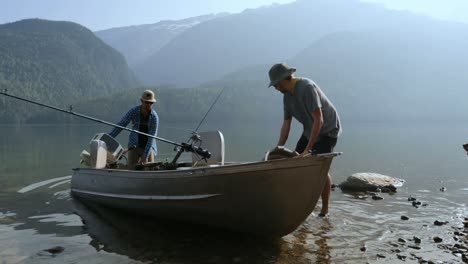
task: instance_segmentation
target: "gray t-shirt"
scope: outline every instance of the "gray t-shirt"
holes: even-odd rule
[[[312,80],[305,78],[299,78],[295,87],[294,94],[285,93],[283,98],[284,108],[284,119],[287,120],[293,117],[299,121],[303,126],[303,135],[308,139],[309,139],[313,124],[313,120],[311,114],[314,110],[320,107],[322,111],[324,122],[320,132],[320,136],[326,135],[330,137],[337,138],[341,133],[341,128],[339,116],[334,106],[333,105],[322,91]]]

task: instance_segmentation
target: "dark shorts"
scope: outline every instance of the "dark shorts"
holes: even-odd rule
[[[313,154],[317,154],[328,153],[333,152],[333,148],[334,148],[337,142],[337,138],[334,138],[326,136],[320,136],[317,142],[316,142],[312,148],[312,152]],[[297,143],[295,150],[296,152],[301,153],[304,151],[309,141],[303,134]]]

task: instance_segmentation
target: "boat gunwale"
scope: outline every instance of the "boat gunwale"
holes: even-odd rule
[[[290,158],[266,161],[247,162],[211,167],[207,166],[201,167],[192,167],[188,169],[178,170],[160,170],[144,171],[113,169],[73,168],[74,176],[78,171],[83,171],[87,174],[100,175],[105,175],[112,174],[112,177],[130,178],[149,178],[190,178],[216,176],[243,173],[248,173],[262,171],[266,172],[271,170],[286,169],[292,168],[297,169],[305,167],[318,166],[322,166],[324,162],[327,162],[327,159],[333,159],[333,157],[312,157],[302,157],[300,158]]]

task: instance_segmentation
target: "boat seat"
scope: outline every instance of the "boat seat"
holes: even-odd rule
[[[192,166],[200,166],[213,165],[215,164],[220,165],[224,165],[224,160],[225,150],[224,139],[223,134],[219,131],[208,131],[206,132],[201,132],[199,133],[201,140],[200,148],[206,149],[211,153],[211,157],[206,161],[202,159],[200,161],[200,157],[194,153],[192,153]]]

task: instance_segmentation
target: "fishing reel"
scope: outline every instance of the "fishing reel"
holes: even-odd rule
[[[171,163],[174,164],[176,163],[180,156],[183,152],[190,152],[194,153],[199,156],[204,160],[206,161],[207,159],[211,158],[211,152],[206,149],[201,148],[200,146],[196,146],[195,144],[201,144],[202,140],[200,135],[195,131],[192,131],[192,134],[189,139],[187,143],[182,143],[174,148],[174,151],[178,151],[176,155]]]
[[[190,140],[194,143],[201,142],[202,140],[201,141],[201,137],[196,131],[192,131],[192,136],[191,134]]]
[[[203,149],[199,146],[195,146],[194,144],[200,143],[201,145],[202,140],[200,134],[199,135],[196,131],[192,131],[192,134],[189,140],[190,143],[191,141],[191,144],[183,143],[182,144],[185,149],[185,151],[195,153],[201,156],[205,161],[211,157],[211,153],[206,149]]]
[[[198,143],[202,141],[201,137],[196,131],[192,131],[191,134],[191,135],[187,143],[181,143],[184,144],[194,144]],[[184,147],[179,146],[175,146],[174,149],[174,151],[179,151]],[[186,151],[189,152],[189,151],[190,150]]]
[[[193,144],[181,143],[183,150],[187,152],[191,152],[195,153],[205,159],[209,159],[211,157],[211,153],[206,149],[200,148],[202,147],[194,146]]]

